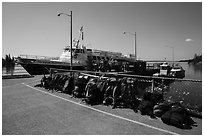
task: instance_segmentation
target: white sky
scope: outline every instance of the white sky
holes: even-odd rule
[[[178,3],[180,2],[171,3],[167,2],[163,3],[151,3],[153,2],[141,3],[136,2],[128,3],[127,2],[111,3],[100,2],[94,3],[84,3],[80,2],[76,3],[66,2],[65,3],[59,2],[31,3],[17,2],[2,2],[2,57],[9,53],[13,56],[17,56],[21,54],[25,54],[49,56],[58,56],[61,54],[63,47],[67,46],[70,42],[70,22],[69,24],[70,18],[66,16],[57,17],[57,13],[63,12],[69,14],[71,9],[73,12],[73,38],[78,38],[80,26],[84,26],[85,41],[91,48],[121,52],[124,54],[134,53],[134,36],[128,35],[124,35],[122,31],[127,31],[132,33],[137,32],[137,57],[146,60],[162,60],[165,58],[168,60],[172,60],[172,47],[174,47],[175,60],[186,59],[192,58],[195,53],[200,54],[202,53],[202,3]]]

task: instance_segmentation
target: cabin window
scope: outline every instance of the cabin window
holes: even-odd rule
[[[75,49],[75,53],[84,53],[86,52],[82,49]]]
[[[84,53],[86,52],[82,49],[74,49],[73,51],[76,53]]]

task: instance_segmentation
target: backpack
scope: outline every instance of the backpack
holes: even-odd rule
[[[45,89],[50,89],[50,83],[52,79],[51,77],[43,77],[41,81],[42,84]]]
[[[98,87],[103,94],[105,93],[106,82],[101,80],[102,81],[98,82],[97,87],[97,89]]]
[[[90,95],[90,91],[93,91],[91,90],[97,89],[97,83],[96,85],[97,79],[93,79],[95,78],[91,79],[90,79],[85,88],[85,91],[86,95],[84,96],[89,97]]]
[[[74,90],[72,92],[73,97],[80,98],[84,97],[85,96],[84,93],[83,89],[82,89],[78,86],[76,85],[74,88]]]
[[[158,92],[145,92],[143,96],[143,99],[146,100],[150,101],[155,105],[160,102],[163,101],[163,94],[162,94]]]
[[[76,81],[75,84],[74,90],[72,92],[73,96],[79,98],[85,97],[85,88],[88,81],[87,80],[87,79],[82,76],[79,76]]]
[[[57,82],[56,80],[56,83],[55,90],[60,91],[64,90],[63,89],[64,83],[65,85],[65,80],[64,80],[66,77],[66,75],[61,75],[61,76],[58,80]]]
[[[170,104],[166,103],[160,103],[156,105],[155,105],[153,109],[153,112],[155,116],[160,117],[171,108]]]
[[[138,107],[139,111],[140,109],[141,115],[146,115],[153,116],[153,107],[154,107],[152,102],[147,100],[142,100]]]
[[[86,96],[85,94],[86,99],[85,100],[87,104],[93,105],[97,104],[102,103],[103,97],[101,92],[97,86],[97,79],[92,79],[87,83],[86,90]]]
[[[63,89],[63,93],[71,94],[73,89],[74,89],[74,78],[73,77],[69,77],[65,82]]]
[[[170,109],[161,116],[161,120],[166,124],[174,126],[180,128],[184,128],[185,126],[190,124],[190,121],[191,119],[186,110],[186,109],[179,104],[173,104]]]

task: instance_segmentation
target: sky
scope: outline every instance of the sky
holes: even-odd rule
[[[123,34],[124,31],[137,34],[137,58],[144,60],[169,60],[173,60],[173,50],[174,52],[174,60],[189,59],[194,57],[194,54],[202,54],[202,2],[163,2],[165,3],[152,2],[75,2],[77,3],[69,2],[2,2],[2,57],[9,53],[12,56],[18,56],[22,54],[48,56],[58,57],[62,53],[62,49],[70,43],[70,17],[66,16],[57,16],[58,13],[65,13],[70,14],[71,10],[73,14],[73,38],[79,38],[79,30],[81,26],[84,26],[84,42],[88,48],[120,52],[124,54],[134,54],[135,48],[134,41],[135,39],[133,35],[129,35],[129,33]]]

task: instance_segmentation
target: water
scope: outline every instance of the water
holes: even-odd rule
[[[202,80],[202,64],[201,63],[199,64],[193,65],[195,64],[181,63],[180,64],[184,69],[185,71],[186,69],[185,74],[185,79],[191,79]]]

